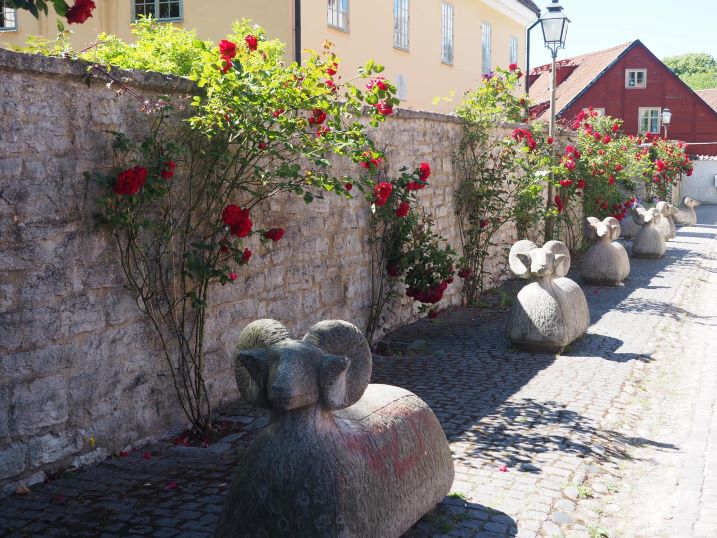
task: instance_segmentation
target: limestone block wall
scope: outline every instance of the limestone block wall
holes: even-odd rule
[[[42,480],[42,472],[70,464],[86,464],[133,444],[160,437],[185,426],[152,331],[125,290],[114,243],[108,233],[94,221],[97,194],[83,177],[83,172],[110,167],[112,130],[140,136],[148,124],[139,101],[127,94],[119,95],[96,79],[88,85],[83,64],[0,51],[0,324],[0,489],[17,480]],[[283,321],[297,336],[320,319],[340,318],[365,328],[371,300],[367,204],[363,199],[318,201],[308,206],[296,196],[270,200],[256,225],[283,226],[287,236],[270,251],[253,244],[254,256],[235,284],[214,288],[209,316],[206,377],[215,406],[237,397],[229,356],[243,326],[257,318],[270,317]],[[390,171],[428,161],[432,167],[431,187],[420,192],[424,207],[435,215],[438,229],[460,251],[453,195],[457,181],[451,163],[462,130],[453,117],[401,110],[372,136],[386,152]],[[189,82],[148,73],[130,73],[135,91],[147,98],[168,93],[192,92]],[[414,318],[416,307],[404,298],[386,321],[387,330]],[[443,305],[460,304],[460,283],[450,286]],[[336,162],[336,166],[349,174],[357,172],[355,164]],[[515,236],[508,226],[500,239],[509,244]],[[505,264],[501,255],[490,262],[496,270]]]
[[[679,200],[687,196],[706,204],[717,204],[717,158],[704,158],[693,161],[694,167],[693,175],[689,177],[683,176],[680,183],[679,194]]]

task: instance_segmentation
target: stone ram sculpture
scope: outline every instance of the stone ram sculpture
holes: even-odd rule
[[[584,224],[584,234],[587,239],[595,242],[584,256],[580,269],[580,275],[584,281],[590,283],[617,286],[630,274],[630,264],[627,252],[622,244],[615,242],[620,237],[621,229],[619,221],[613,217],[608,217],[601,221],[594,217],[588,217]]]
[[[700,202],[690,197],[684,197],[683,202],[684,208],[680,208],[674,218],[676,224],[687,226],[693,226],[697,224],[697,218],[695,208],[700,205]]]
[[[634,239],[634,238],[640,230],[641,226],[634,222],[634,219],[629,215],[620,221],[621,235],[624,238],[630,240]]]
[[[555,352],[559,352],[586,332],[589,326],[589,312],[585,295],[575,282],[565,277],[570,267],[570,253],[565,244],[559,241],[550,241],[540,248],[530,241],[522,239],[512,246],[509,256],[509,264],[512,272],[521,278],[536,278],[536,281],[527,285],[519,292],[510,312],[507,330],[508,338],[518,347],[531,350]]]
[[[441,425],[427,404],[410,392],[394,386],[369,384],[372,366],[370,348],[360,331],[348,322],[324,321],[312,326],[302,340],[294,340],[283,325],[273,320],[259,320],[248,325],[241,333],[235,358],[236,381],[243,396],[250,404],[271,409],[270,423],[242,454],[229,491],[216,535],[220,537],[250,536],[333,537],[398,537],[441,501],[449,491],[453,481],[454,470],[450,449]]]
[[[676,229],[673,216],[677,214],[678,209],[674,206],[664,201],[657,202],[656,208],[662,217],[656,224],[658,228],[663,234],[666,241],[667,241],[676,237]]]
[[[632,248],[632,253],[634,257],[641,258],[662,258],[666,250],[666,245],[664,233],[657,227],[663,217],[656,207],[648,210],[640,208],[632,211],[632,216],[634,221],[642,226],[640,230],[633,241]]]

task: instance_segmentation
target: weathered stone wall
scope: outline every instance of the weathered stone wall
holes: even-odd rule
[[[705,204],[717,204],[717,158],[704,158],[693,161],[694,167],[693,175],[689,177],[683,176],[680,184],[679,195],[680,199],[688,196]]]
[[[139,136],[148,124],[138,101],[128,94],[120,95],[96,80],[86,85],[84,64],[23,55],[0,50],[0,277],[0,487],[14,479],[40,480],[43,471],[71,463],[83,464],[149,438],[160,437],[185,425],[150,327],[124,288],[115,245],[108,233],[93,219],[97,194],[85,181],[82,172],[110,167],[112,130]],[[270,317],[280,320],[298,335],[320,319],[339,318],[365,328],[371,301],[371,282],[367,203],[358,198],[349,202],[332,199],[307,205],[297,197],[271,200],[257,225],[285,227],[287,237],[270,250],[252,244],[255,255],[236,283],[214,289],[209,317],[206,378],[215,405],[238,396],[230,366],[230,352],[243,326],[257,318]],[[377,145],[385,149],[392,172],[405,164],[412,167],[425,160],[434,168],[430,187],[419,193],[424,206],[435,215],[439,231],[460,251],[453,195],[457,181],[451,164],[462,128],[455,118],[432,114],[401,111],[373,134]],[[152,74],[134,74],[136,92],[149,98],[167,92],[180,93],[192,90],[188,82]],[[404,299],[387,318],[387,329],[414,318],[415,306]],[[450,286],[443,304],[460,304],[459,282]],[[338,164],[347,174],[356,173],[356,165]],[[506,228],[504,240],[512,241],[512,231]],[[503,267],[503,260],[497,257],[492,267]]]

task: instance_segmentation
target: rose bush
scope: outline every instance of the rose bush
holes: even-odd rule
[[[387,114],[374,105],[395,106],[395,87],[386,79],[377,79],[383,67],[370,61],[354,76],[337,77],[340,63],[328,44],[320,53],[311,53],[304,65],[283,65],[283,44],[268,39],[262,29],[245,21],[234,24],[233,33],[216,45],[195,39],[194,33],[144,20],[134,26],[136,41],[131,44],[106,36],[82,57],[93,61],[96,74],[100,65],[151,69],[159,66],[163,72],[188,76],[202,90],[192,97],[186,120],[178,122],[174,111],[187,107],[187,101],[166,98],[141,104],[151,123],[150,135],[138,143],[117,132],[115,143],[118,164],[111,173],[93,176],[103,188],[102,215],[117,241],[128,286],[159,335],[181,405],[196,428],[204,433],[211,429],[209,400],[203,378],[205,322],[210,288],[215,284],[238,285],[253,256],[251,244],[278,249],[291,222],[274,222],[272,228],[261,229],[263,202],[283,192],[300,196],[307,204],[331,194],[348,199],[354,185],[362,192],[373,193],[374,183],[366,176],[349,177],[333,172],[329,155],[344,156],[356,162],[380,163],[360,117],[367,117],[369,125],[377,126]],[[390,187],[375,186],[380,200],[391,198]],[[365,89],[355,86],[352,80],[367,80]],[[112,81],[124,91],[121,80]]]

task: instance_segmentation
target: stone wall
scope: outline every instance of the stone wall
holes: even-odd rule
[[[694,168],[693,175],[689,177],[683,176],[680,185],[680,198],[688,196],[705,204],[717,204],[717,158],[704,158],[693,161]]]
[[[82,172],[110,167],[112,130],[139,136],[148,124],[138,101],[128,94],[118,95],[99,80],[87,81],[85,64],[17,54],[0,49],[0,114],[3,119],[0,134],[0,488],[16,480],[42,480],[44,471],[70,464],[85,464],[132,445],[136,446],[186,426],[153,335],[131,297],[125,292],[115,246],[107,232],[93,220],[97,195],[84,179]],[[287,236],[270,251],[252,244],[255,255],[236,283],[214,289],[209,317],[206,378],[215,405],[237,397],[229,355],[243,326],[257,318],[270,317],[283,321],[297,336],[320,319],[340,318],[365,328],[371,300],[367,205],[364,200],[316,202],[308,206],[295,196],[272,200],[257,226],[284,226]],[[424,206],[435,215],[439,231],[460,251],[453,195],[457,181],[451,164],[462,129],[455,118],[418,112],[400,111],[372,136],[385,152],[391,170],[428,161],[433,169],[430,187],[419,193]],[[153,74],[131,73],[136,92],[148,98],[161,94],[191,92],[189,82]],[[395,306],[385,325],[387,330],[415,318],[415,306],[405,299]],[[460,304],[460,283],[454,283],[447,292],[444,305]],[[337,163],[347,174],[356,173],[356,165]],[[514,233],[506,228],[502,240],[511,241]],[[496,269],[504,264],[499,255],[491,262]]]

